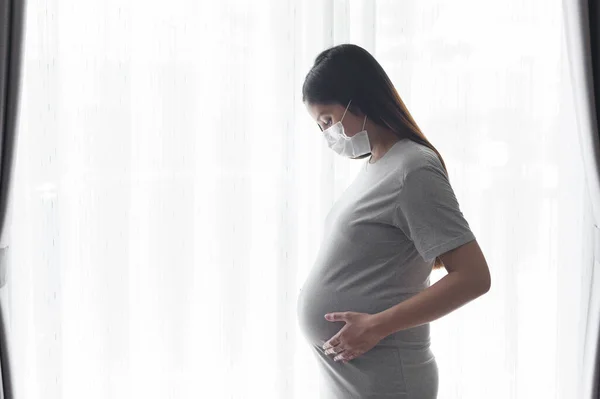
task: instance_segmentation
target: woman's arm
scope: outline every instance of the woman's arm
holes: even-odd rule
[[[402,302],[379,313],[373,315],[373,330],[380,334],[382,338],[399,331],[418,326],[435,320],[449,313],[489,291],[491,284],[490,272],[486,261],[477,241],[472,241],[440,256],[441,259],[449,273],[437,282],[421,292]]]

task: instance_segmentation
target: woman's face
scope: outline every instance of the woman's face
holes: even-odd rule
[[[346,107],[338,104],[329,104],[325,105],[321,104],[313,104],[305,103],[306,107],[309,113],[323,131],[342,119]],[[345,134],[350,138],[362,130],[364,119],[364,115],[354,115],[348,110],[343,118],[342,125],[343,125]]]

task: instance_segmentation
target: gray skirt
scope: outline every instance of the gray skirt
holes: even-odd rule
[[[317,346],[312,347],[319,367],[319,377],[320,399],[436,399],[438,391],[438,369],[435,357],[429,347],[418,349],[409,349],[393,343],[380,343],[369,351],[346,363],[333,361],[333,355],[326,355],[322,349]]]

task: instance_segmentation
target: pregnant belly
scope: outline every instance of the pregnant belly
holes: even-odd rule
[[[297,298],[297,318],[300,329],[307,341],[313,345],[320,347],[344,327],[345,322],[341,321],[332,322],[324,318],[326,313],[349,311],[373,314],[383,311],[404,299],[400,296],[391,300],[383,300],[374,296],[366,296],[355,290],[341,290],[319,278],[312,278],[308,277]],[[396,342],[401,346],[421,348],[429,346],[429,323],[420,326],[400,331],[385,337],[382,342]]]
[[[310,343],[320,346],[336,334],[346,323],[342,321],[329,321],[324,318],[326,313],[349,311],[367,313],[376,313],[386,308],[385,304],[379,304],[372,298],[366,298],[358,293],[351,291],[340,291],[326,285],[321,282],[314,282],[309,279],[304,285],[297,299],[297,315],[300,328],[305,337]]]
[[[334,294],[318,290],[311,289],[305,285],[298,297],[297,312],[298,322],[301,330],[306,339],[312,344],[320,346],[338,332],[343,326],[345,322],[333,322],[329,321],[324,318],[325,314],[340,310],[339,306],[333,306],[343,301]]]

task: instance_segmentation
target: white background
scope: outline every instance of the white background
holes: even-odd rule
[[[421,129],[444,156],[457,197],[490,265],[493,287],[488,294],[432,324],[432,347],[440,369],[440,399],[575,398],[581,328],[581,247],[585,191],[568,74],[560,0],[452,1],[292,1],[29,0],[26,18],[23,85],[13,197],[8,303],[15,397],[21,399],[191,398],[315,398],[317,393],[315,363],[296,325],[296,297],[319,247],[325,213],[353,177],[361,162],[344,160],[328,149],[301,101],[301,84],[317,54],[331,45],[350,42],[364,46],[382,63]],[[434,271],[432,284],[444,275]]]

